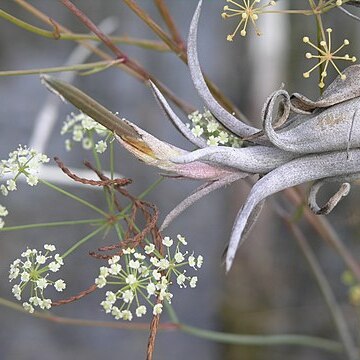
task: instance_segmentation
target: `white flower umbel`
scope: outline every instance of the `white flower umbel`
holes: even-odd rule
[[[83,148],[87,150],[94,148],[96,152],[100,153],[104,153],[107,148],[107,140],[112,139],[112,133],[103,126],[96,122],[88,116],[82,113],[77,114],[71,113],[67,118],[63,125],[61,131],[61,135],[71,134],[71,139],[65,139],[65,147],[69,152],[72,148],[74,142],[81,143]],[[94,134],[102,138],[105,138],[105,140],[100,140],[96,143],[93,142]]]
[[[63,261],[59,253],[54,256],[52,254],[56,249],[54,245],[44,244],[44,251],[33,249],[28,249],[21,254],[21,258],[15,260],[10,266],[9,278],[11,283],[14,280],[20,280],[20,283],[13,285],[12,292],[17,300],[21,301],[24,297],[25,292],[30,294],[30,297],[23,304],[24,309],[32,313],[35,307],[39,307],[42,309],[47,309],[51,308],[52,300],[45,297],[44,290],[52,286],[59,292],[63,291],[66,287],[64,280],[60,279],[54,281],[49,278],[51,272],[56,272],[63,265]],[[30,287],[29,291],[25,290]]]
[[[6,183],[0,185],[0,191],[5,197],[9,191],[13,191],[17,189],[16,182],[20,176],[25,176],[28,185],[33,186],[37,185],[39,178],[39,171],[41,164],[49,162],[49,158],[45,155],[37,152],[36,150],[19,145],[15,151],[9,153],[9,159],[0,161],[0,181],[7,177]]]
[[[181,289],[186,287],[195,288],[197,281],[197,277],[191,277],[186,275],[186,267],[191,267],[196,270],[201,267],[203,260],[202,256],[195,257],[193,254],[188,257],[188,251],[181,250],[187,243],[183,236],[179,235],[175,241],[169,237],[164,237],[162,243],[165,249],[164,256],[160,254],[153,244],[148,244],[142,249],[124,249],[121,257],[117,255],[108,260],[108,267],[102,266],[99,272],[99,276],[95,279],[95,283],[99,289],[108,286],[114,286],[116,288],[106,292],[106,298],[100,303],[105,312],[110,314],[116,319],[121,319],[131,321],[134,315],[137,317],[141,317],[147,313],[151,313],[158,316],[162,311],[162,304],[157,302],[157,300],[171,302],[173,295],[168,288],[175,282]]]
[[[210,112],[211,111],[206,110],[203,114],[198,111],[196,111],[188,115],[188,117],[191,122],[188,126],[196,137],[202,137],[207,140],[207,144],[210,146],[216,146],[220,145],[232,147],[241,147],[241,141],[218,122]]]

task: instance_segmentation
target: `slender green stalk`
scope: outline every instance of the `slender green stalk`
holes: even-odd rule
[[[152,184],[144,191],[138,196],[137,197],[138,199],[142,199],[146,196],[152,191],[161,183],[164,178],[162,177],[161,177],[158,179]],[[130,209],[132,205],[133,204],[129,204],[117,215],[117,219],[119,217],[123,217]]]
[[[77,201],[82,204],[92,209],[97,212],[106,217],[108,216],[108,214],[99,208],[95,206],[87,201],[77,196],[62,189],[57,186],[52,184],[45,180],[41,179],[38,181],[40,181],[45,185],[62,194]]]
[[[96,35],[86,34],[67,33],[54,31],[49,31],[32,25],[0,9],[0,17],[5,19],[21,28],[25,30],[36,34],[40,36],[52,39],[58,40],[62,40],[79,41],[84,40],[101,41]],[[109,36],[112,42],[117,43],[135,46],[151,50],[162,52],[169,52],[170,50],[168,46],[157,41],[138,39],[125,36]]]
[[[358,261],[352,253],[351,251],[347,249],[342,240],[326,217],[321,216],[317,216],[307,207],[303,207],[303,215],[306,220],[314,229],[324,241],[324,242],[332,247],[344,262],[347,267],[351,270],[358,281],[360,282],[360,266]],[[284,193],[291,203],[295,205],[296,207],[305,205],[303,200],[305,195],[301,192],[299,188],[290,188],[285,190],[284,189]]]
[[[165,178],[161,177],[158,179],[145,190],[138,196],[138,199],[143,199],[145,197],[157,187],[164,179]]]
[[[170,319],[173,323],[179,324],[180,322],[176,313],[172,305],[165,301],[164,304]]]
[[[101,219],[100,218],[96,219],[75,220],[65,221],[53,222],[45,223],[31,224],[21,225],[9,227],[5,227],[0,229],[0,232],[3,232],[19,230],[24,230],[38,228],[48,228],[60,226],[69,226],[73,225],[90,224],[96,224],[103,223],[105,219]]]
[[[121,321],[113,322],[115,321],[103,321],[89,320],[74,318],[69,318],[57,316],[47,312],[33,311],[35,312],[31,314],[25,310],[22,306],[17,303],[5,299],[0,297],[0,306],[6,307],[15,311],[21,312],[32,317],[38,318],[55,323],[59,324],[75,326],[92,327],[99,327],[130,330],[139,331],[149,331],[149,323],[132,323]],[[176,325],[171,323],[164,323],[159,325],[160,330],[176,330]]]
[[[53,67],[36,69],[23,70],[5,71],[0,71],[0,76],[8,76],[29,75],[34,75],[34,74],[38,75],[48,73],[53,73],[73,71],[77,71],[97,68],[102,70],[109,67],[119,63],[118,60],[109,61],[101,61],[84,64],[78,64],[66,66]]]
[[[159,12],[164,20],[169,31],[174,41],[180,48],[184,48],[185,46],[184,42],[183,41],[181,35],[176,26],[173,18],[164,0],[154,0],[155,4],[157,7]]]
[[[80,246],[100,232],[110,225],[107,224],[107,223],[99,227],[95,230],[81,239],[77,242],[71,247],[62,255],[61,256],[63,259],[73,252],[75,250]]]
[[[336,300],[336,298],[326,277],[322,270],[320,265],[314,253],[309,245],[307,240],[301,231],[298,226],[287,220],[287,223],[294,235],[300,247],[317,282],[326,303],[329,309],[340,338],[343,344],[346,353],[349,360],[355,360],[359,359],[359,354],[354,342],[348,325]]]
[[[94,133],[94,131],[90,131],[92,132],[88,132],[91,139],[92,145],[92,152],[95,162],[97,170],[100,171],[102,170],[101,162],[98,154],[95,148]],[[109,211],[112,215],[113,211],[113,204],[106,188],[103,188],[103,192],[105,196],[106,201],[108,206]]]
[[[191,326],[182,324],[179,324],[179,330],[191,335],[213,341],[223,343],[247,346],[269,346],[290,345],[310,347],[332,352],[342,352],[343,349],[340,343],[330,340],[322,338],[302,335],[294,335],[290,334],[282,335],[240,335],[206,330]]]
[[[343,349],[340,343],[335,341],[322,338],[302,335],[294,335],[290,334],[284,335],[243,335],[220,332],[202,329],[184,324],[180,323],[174,308],[165,301],[165,306],[170,319],[173,323],[177,324],[179,330],[192,335],[212,341],[223,343],[248,346],[266,346],[289,345],[293,345],[311,347],[317,348],[331,352],[342,352]]]

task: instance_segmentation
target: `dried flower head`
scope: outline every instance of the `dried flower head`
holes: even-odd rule
[[[233,33],[228,35],[227,38],[228,41],[233,41],[233,39],[236,34],[241,27],[240,34],[242,36],[246,36],[247,31],[246,31],[249,20],[253,25],[257,35],[261,35],[261,33],[256,25],[259,15],[266,12],[266,7],[273,6],[277,3],[274,1],[270,1],[266,4],[259,6],[255,6],[261,2],[261,0],[242,0],[242,4],[238,1],[230,0],[226,0],[227,2],[232,4],[235,7],[233,8],[227,5],[223,9],[224,11],[221,15],[223,19],[239,16],[240,20],[236,28]]]
[[[324,63],[324,67],[321,73],[321,79],[320,77],[319,87],[322,88],[325,86],[324,79],[327,75],[327,70],[330,62],[343,80],[346,80],[346,75],[342,73],[336,65],[334,60],[342,60],[354,62],[357,60],[355,56],[350,57],[347,53],[343,56],[336,56],[337,53],[345,47],[349,45],[349,40],[345,39],[340,47],[333,51],[332,50],[332,41],[331,37],[332,29],[328,28],[326,31],[328,35],[327,42],[324,38],[320,43],[320,47],[313,44],[307,36],[303,38],[303,42],[310,45],[312,47],[317,50],[318,54],[314,55],[309,52],[305,55],[307,59],[318,59],[318,63],[312,68],[308,71],[302,74],[305,78],[309,77],[311,72],[320,66]]]

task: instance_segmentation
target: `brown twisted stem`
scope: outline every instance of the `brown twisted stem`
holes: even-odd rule
[[[104,180],[94,180],[83,178],[80,177],[70,171],[58,157],[54,157],[54,160],[62,171],[70,178],[76,182],[82,183],[82,184],[86,185],[107,187],[113,185],[124,186],[129,184],[132,183],[132,180],[127,178],[108,179]]]
[[[97,286],[94,284],[87,289],[80,292],[76,295],[70,297],[66,299],[56,301],[52,302],[51,306],[58,306],[67,304],[81,299],[91,293],[97,290]]]

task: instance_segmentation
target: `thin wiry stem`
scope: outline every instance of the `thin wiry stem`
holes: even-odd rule
[[[58,40],[68,40],[73,41],[84,40],[101,41],[96,35],[88,34],[68,33],[64,33],[60,31],[51,31],[45,30],[41,28],[28,23],[0,9],[0,17],[5,19],[23,29],[36,34],[42,36],[46,38]],[[135,46],[147,49],[152,50],[163,52],[167,52],[170,50],[168,46],[158,41],[147,40],[143,39],[139,39],[126,36],[109,36],[109,37],[113,43],[117,43]]]
[[[354,342],[349,328],[338,303],[327,279],[317,259],[306,238],[298,226],[287,217],[282,215],[287,224],[294,235],[303,254],[317,282],[326,303],[329,309],[340,338],[343,344],[346,353],[349,360],[354,360],[358,359],[359,354]]]
[[[149,79],[155,83],[156,85],[168,99],[169,99],[180,109],[185,113],[188,114],[195,110],[193,107],[186,103],[178,97],[163,84],[154,77],[149,74],[144,70],[140,73],[130,68],[127,64],[122,63],[116,65],[117,67],[133,76],[147,85]],[[71,34],[72,32],[68,29],[59,23],[52,19],[47,15],[30,4],[25,0],[14,0],[18,5],[22,6],[25,10],[29,12],[46,24],[51,26],[55,25],[58,30],[62,33],[66,33]],[[76,41],[89,49],[95,54],[101,58],[105,60],[115,60],[105,52],[93,46],[88,42],[84,40],[78,40]],[[147,77],[143,77],[143,73],[147,73]]]
[[[324,241],[332,247],[342,259],[346,265],[352,272],[359,283],[360,281],[360,266],[358,262],[354,257],[351,252],[347,249],[338,235],[330,223],[325,217],[321,216],[314,215],[311,210],[304,206],[303,199],[303,194],[299,194],[299,189],[291,188],[284,191],[285,196],[297,207],[302,207],[303,215],[307,221],[321,237]]]
[[[341,6],[338,7],[338,8],[347,15],[356,20],[356,21],[360,21],[360,17],[357,16],[353,14]]]
[[[104,70],[118,63],[118,61],[110,61],[104,60],[106,61],[101,61],[83,64],[79,64],[63,66],[55,67],[44,68],[24,70],[0,71],[0,76],[11,76],[28,75],[32,75],[36,74],[38,75],[48,73],[53,73],[73,71],[89,70],[90,69]]]
[[[148,13],[147,13],[140,7],[137,4],[134,0],[123,0],[133,12],[148,25],[148,26],[160,39],[166,43],[173,52],[186,64],[188,63],[186,51],[186,47],[182,47],[166,34],[160,26],[152,19]],[[207,84],[212,93],[219,102],[229,111],[238,115],[242,115],[240,111],[229,101],[209,79],[206,79]],[[159,87],[156,81],[155,84]],[[153,82],[155,80],[151,79]]]
[[[272,346],[284,345],[305,346],[331,352],[342,352],[342,348],[341,344],[335,341],[322,338],[302,335],[276,335],[272,336],[262,335],[238,335],[206,330],[176,322],[159,323],[159,330],[166,331],[170,331],[179,330],[192,335],[205,339],[221,343],[227,343],[246,346],[246,345],[259,346]],[[42,312],[35,311],[33,314],[29,314],[21,305],[0,297],[0,305],[19,312],[51,322],[66,325],[90,327],[103,327],[107,328],[148,331],[149,323],[134,323],[97,321],[62,317]]]
[[[74,318],[70,318],[53,315],[51,313],[45,312],[35,311],[34,313],[30,314],[20,305],[14,302],[7,300],[3,298],[0,298],[0,306],[4,306],[8,308],[16,311],[21,312],[32,317],[42,319],[54,323],[66,325],[75,326],[105,328],[122,329],[138,331],[148,331],[149,323],[134,323],[123,322],[117,321],[118,322],[110,321],[112,322],[90,320]],[[176,330],[178,325],[171,323],[163,323],[159,325],[159,330]]]
[[[309,336],[288,334],[284,335],[242,335],[218,332],[206,330],[182,324],[179,324],[179,329],[188,334],[205,339],[221,343],[248,346],[272,346],[287,345],[302,346],[316,348],[326,351],[333,352],[342,352],[342,348],[339,343],[331,340]]]
[[[174,42],[181,48],[185,48],[185,45],[183,40],[178,30],[167,6],[164,0],[154,0],[155,4],[157,7],[168,28]]]
[[[85,224],[97,225],[102,223],[106,220],[102,219],[98,218],[99,219],[91,219],[77,220],[61,221],[45,223],[30,224],[13,226],[7,226],[0,229],[0,232],[16,231],[21,230],[35,229],[42,228],[46,228],[62,226],[84,225]]]

